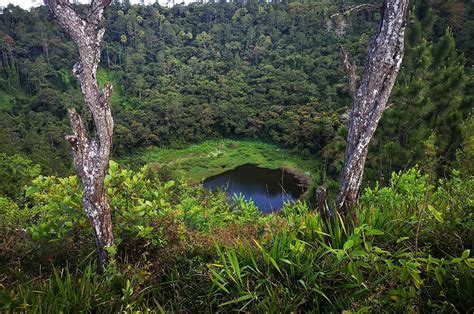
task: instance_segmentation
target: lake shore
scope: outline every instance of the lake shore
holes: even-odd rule
[[[205,178],[216,175],[244,164],[250,163],[265,168],[276,169],[280,168],[298,177],[307,188],[311,182],[318,182],[320,177],[321,161],[318,156],[304,156],[296,154],[285,148],[274,144],[251,140],[220,139],[222,140],[210,140],[181,149],[152,147],[141,151],[120,161],[137,168],[146,164],[155,166],[162,171],[170,171],[181,175],[192,184],[201,184]]]

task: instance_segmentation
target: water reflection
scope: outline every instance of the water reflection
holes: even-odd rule
[[[270,213],[278,210],[283,207],[285,202],[291,202],[295,201],[305,192],[306,188],[295,175],[282,169],[274,169],[262,168],[252,164],[246,164],[236,168],[206,179],[203,184],[205,189],[213,191],[218,189],[226,191],[229,195],[240,194],[244,195],[247,200],[251,198],[262,213]]]

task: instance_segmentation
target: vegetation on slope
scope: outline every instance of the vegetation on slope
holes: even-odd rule
[[[471,254],[474,225],[472,194],[474,183],[472,177],[463,177],[454,171],[452,179],[431,183],[430,175],[423,175],[416,169],[393,175],[389,187],[369,189],[362,196],[358,222],[353,225],[345,225],[338,219],[328,225],[304,203],[286,206],[280,214],[261,216],[253,204],[238,199],[230,206],[222,194],[209,194],[189,186],[183,181],[161,181],[152,170],[145,168],[137,172],[120,168],[113,162],[106,182],[108,194],[114,209],[114,229],[117,242],[113,266],[101,277],[93,273],[93,244],[90,228],[80,204],[81,193],[77,178],[38,177],[28,189],[24,206],[18,206],[5,198],[1,198],[2,220],[0,224],[0,308],[4,311],[70,312],[75,311],[188,311],[209,312],[237,310],[280,312],[301,311],[419,311],[423,312],[455,310],[465,312],[473,308],[471,296],[474,292],[474,261]]]
[[[316,183],[336,177],[340,170],[345,134],[344,114],[350,101],[344,75],[338,65],[337,46],[343,42],[360,65],[372,29],[379,19],[378,13],[363,11],[347,16],[348,30],[339,38],[329,17],[337,8],[335,3],[324,1],[265,4],[252,1],[167,8],[114,3],[108,14],[106,41],[98,80],[114,82],[117,91],[112,102],[116,119],[116,156],[133,169],[112,163],[105,183],[112,208],[116,246],[109,252],[115,258],[104,275],[96,274],[90,226],[81,205],[82,193],[78,178],[70,175],[70,149],[62,136],[70,132],[65,107],[80,107],[81,95],[69,72],[75,49],[42,6],[29,12],[10,6],[0,16],[1,52],[0,83],[0,263],[0,312],[75,312],[138,311],[225,312],[237,310],[268,312],[318,311],[401,312],[472,312],[474,289],[474,210],[472,92],[474,73],[467,65],[472,65],[472,4],[456,0],[431,2],[413,1],[404,64],[390,107],[382,121],[368,159],[368,178],[382,178],[364,190],[356,223],[345,225],[339,217],[327,222],[308,203],[300,202],[284,208],[279,214],[262,216],[254,205],[238,197],[230,204],[222,193],[207,193],[193,184],[226,167],[252,161],[267,168],[286,165],[312,174]],[[212,140],[196,145],[203,140],[229,137],[260,138],[288,146],[292,153],[275,145],[248,140]],[[183,149],[157,148],[153,146],[179,147]],[[58,176],[37,176],[41,172]]]
[[[345,133],[344,114],[350,101],[345,75],[339,65],[338,46],[344,44],[357,63],[362,64],[368,42],[380,16],[374,11],[360,11],[346,17],[347,27],[341,37],[335,30],[330,16],[339,9],[336,2],[319,1],[266,4],[249,1],[245,4],[237,2],[164,8],[158,5],[142,6],[116,3],[109,8],[99,81],[110,80],[115,86],[113,114],[116,122],[114,142],[116,158],[121,158],[139,148],[201,142],[211,138],[234,137],[252,137],[282,144],[302,154],[322,154],[327,175],[336,179],[340,171]],[[413,2],[404,63],[389,109],[380,124],[368,161],[368,178],[375,179],[387,178],[391,172],[413,166],[422,156],[424,143],[433,131],[437,137],[440,175],[448,174],[456,152],[464,136],[458,127],[472,112],[473,71],[466,64],[472,64],[472,5],[458,0],[450,0],[448,5],[417,0]],[[17,153],[41,165],[44,174],[68,175],[72,173],[68,144],[62,139],[69,129],[65,108],[71,106],[80,108],[81,96],[76,82],[69,72],[76,54],[76,49],[58,25],[51,20],[45,7],[36,8],[29,12],[10,5],[0,16],[0,28],[2,61],[0,87],[3,93],[14,97],[5,97],[0,112],[0,151],[11,155]],[[358,1],[345,1],[349,6]]]

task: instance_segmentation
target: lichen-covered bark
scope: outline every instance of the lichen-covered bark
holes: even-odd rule
[[[95,130],[93,136],[89,135],[80,116],[74,108],[69,109],[69,115],[74,134],[65,137],[71,143],[74,161],[75,172],[81,179],[84,187],[83,198],[83,206],[93,228],[98,256],[98,267],[99,273],[110,259],[106,248],[113,245],[114,241],[112,229],[111,209],[107,201],[104,185],[104,180],[107,173],[112,144],[113,122],[110,105],[112,86],[107,84],[101,93],[96,78],[98,65],[100,61],[100,46],[105,29],[99,27],[105,8],[111,1],[104,1],[92,0],[87,16],[83,18],[73,9],[67,0],[44,0],[46,4],[59,23],[72,38],[79,50],[79,61],[73,66],[73,72],[80,84],[85,103],[92,116]]]
[[[374,133],[386,105],[401,65],[404,51],[404,35],[408,0],[384,0],[382,19],[378,30],[371,43],[360,84],[353,98],[350,114],[344,164],[343,170],[340,179],[340,189],[336,201],[336,207],[343,216],[347,216],[352,209],[357,206],[360,192],[369,143]],[[351,87],[351,93],[354,89],[354,82],[353,73],[347,58],[347,54],[343,50],[342,55],[343,64],[348,74]]]

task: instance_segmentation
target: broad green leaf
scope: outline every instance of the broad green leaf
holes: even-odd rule
[[[354,243],[354,241],[353,240],[349,240],[345,242],[343,246],[344,251],[345,250],[348,250],[353,247]]]
[[[166,182],[164,187],[166,188],[170,188],[174,186],[175,185],[175,181],[171,180],[171,181]]]
[[[442,216],[442,213],[435,209],[432,205],[428,205],[427,207],[429,211],[433,214],[434,217],[437,221],[442,223],[444,220]]]
[[[473,269],[474,269],[474,258],[469,258],[465,260],[466,265],[470,268]]]
[[[397,239],[396,243],[398,244],[399,243],[409,239],[409,237],[399,237],[401,238]]]
[[[366,231],[366,235],[370,236],[373,235],[383,235],[384,233],[383,231],[376,229],[369,229]]]
[[[221,304],[218,306],[224,306],[236,303],[247,300],[251,299],[254,297],[250,294],[247,294],[242,296],[227,302]]]
[[[338,250],[336,256],[336,258],[340,261],[343,259],[345,252],[344,250]]]
[[[31,196],[36,193],[39,192],[39,188],[32,186],[30,186],[26,191],[26,196]]]

